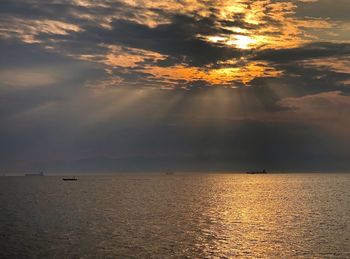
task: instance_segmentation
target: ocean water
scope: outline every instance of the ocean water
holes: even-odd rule
[[[155,175],[136,175],[100,176],[79,177],[77,182],[63,182],[60,177],[0,177],[0,258],[235,258],[350,258],[350,174],[277,174],[257,175],[235,174],[195,174]]]

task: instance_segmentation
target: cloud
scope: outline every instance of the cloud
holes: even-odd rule
[[[275,50],[269,49],[258,52],[253,59],[261,60],[265,60],[269,61],[274,62],[286,63],[290,61],[304,60],[308,60],[317,58],[340,57],[338,56],[350,55],[350,43],[342,43],[320,42],[315,43],[310,43],[299,47],[286,49]]]
[[[246,0],[233,2],[221,1],[219,5],[215,2],[192,1],[177,2],[169,1],[142,1],[142,5],[138,5],[133,1],[117,1],[112,3],[108,1],[58,1],[51,3],[43,3],[35,1],[2,1],[1,36],[6,39],[17,39],[27,43],[37,43],[48,50],[81,60],[103,64],[106,72],[110,78],[118,77],[123,78],[133,73],[137,74],[141,73],[148,74],[146,86],[169,88],[168,75],[175,75],[181,66],[189,71],[198,70],[198,74],[210,74],[210,76],[195,77],[190,80],[186,78],[186,83],[199,80],[206,81],[208,85],[217,85],[220,81],[224,87],[236,87],[243,84],[248,85],[255,78],[277,76],[280,70],[265,62],[250,62],[252,48],[258,52],[265,49],[282,49],[296,47],[306,42],[311,35],[302,35],[306,28],[324,29],[330,26],[329,22],[306,18],[298,19],[293,16],[297,3],[290,1],[257,1]],[[165,66],[170,70],[161,87],[160,80],[161,74],[148,73],[146,70],[159,71]],[[179,78],[169,78],[175,82],[174,87],[178,86]],[[103,81],[117,82],[106,77]],[[140,80],[139,85],[145,84],[145,80]],[[130,64],[131,59],[137,60]]]
[[[154,28],[128,21],[122,20],[115,20],[111,25],[113,30],[107,30],[97,31],[96,34],[107,42],[134,48],[144,49],[157,52],[165,55],[169,55],[177,59],[179,63],[182,61],[194,66],[203,66],[221,60],[225,60],[240,56],[239,52],[226,46],[218,46],[199,39],[195,35],[199,32],[197,28],[202,28],[201,21],[197,21],[192,18],[183,16],[177,16],[173,18],[172,23],[168,24],[160,25]]]

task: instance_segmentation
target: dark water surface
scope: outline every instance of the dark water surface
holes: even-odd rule
[[[275,174],[261,175],[227,174],[183,175],[145,175],[93,177],[81,177],[75,182],[63,182],[60,177],[0,177],[0,258],[167,258],[171,257],[206,258],[258,257],[265,258],[313,257],[318,258],[350,258],[350,175],[342,174]]]

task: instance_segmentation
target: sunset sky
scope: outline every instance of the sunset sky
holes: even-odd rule
[[[1,0],[0,8],[0,171],[17,172],[28,171],[67,172],[157,171],[161,170],[220,171],[232,171],[264,169],[275,171],[350,171],[350,0],[151,0]]]

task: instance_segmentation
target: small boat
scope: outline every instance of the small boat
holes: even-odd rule
[[[174,172],[173,172],[167,171],[169,172],[165,172],[165,175],[174,175]]]
[[[79,180],[75,177],[72,177],[68,178],[62,178],[63,181],[75,181]]]
[[[267,172],[265,169],[262,171],[251,171],[245,173],[247,174],[267,174]]]

